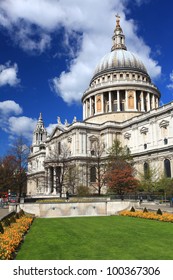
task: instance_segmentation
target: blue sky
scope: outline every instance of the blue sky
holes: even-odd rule
[[[173,100],[173,61],[172,57],[173,43],[173,19],[172,14],[173,2],[169,0],[162,1],[158,0],[87,0],[83,1],[79,0],[0,0],[0,7],[0,156],[7,152],[13,140],[22,134],[30,145],[33,131],[40,112],[42,112],[45,125],[50,133],[55,124],[59,115],[63,124],[66,118],[70,124],[75,115],[80,122],[82,118],[82,109],[81,98],[88,85],[97,64],[104,55],[110,51],[112,43],[111,39],[115,26],[115,14],[119,13],[121,17],[121,23],[126,39],[127,49],[137,54],[142,59],[153,81],[158,87],[162,95],[161,104],[165,104]]]

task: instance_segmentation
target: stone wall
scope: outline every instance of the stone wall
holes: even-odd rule
[[[47,218],[52,217],[66,217],[87,216],[97,216],[114,215],[121,211],[125,209],[128,209],[133,206],[135,207],[138,203],[139,202],[121,201],[106,201],[104,202],[79,202],[71,203],[73,202],[59,203],[29,203],[19,204],[17,207],[17,210],[22,209],[26,212],[28,213],[35,214],[37,218],[38,217],[43,217]],[[15,210],[16,206],[10,206],[10,211]]]

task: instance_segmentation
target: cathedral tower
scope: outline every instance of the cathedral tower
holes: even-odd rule
[[[47,136],[47,132],[45,127],[44,124],[42,117],[42,113],[41,112],[36,126],[36,127],[34,131],[32,145],[33,153],[37,152],[42,149],[44,148],[44,144],[42,143],[45,143]]]

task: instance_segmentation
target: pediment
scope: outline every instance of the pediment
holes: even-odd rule
[[[124,135],[125,140],[126,139],[130,139],[131,135],[130,133],[126,132]]]
[[[142,127],[140,130],[141,135],[142,134],[146,134],[148,132],[148,128],[146,127]]]
[[[162,120],[159,124],[160,127],[164,127],[165,128],[169,125],[169,121],[165,120]]]

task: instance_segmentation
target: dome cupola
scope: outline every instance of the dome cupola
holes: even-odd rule
[[[82,98],[83,106],[83,119],[89,122],[95,122],[102,123],[108,121],[114,121],[121,122],[155,108],[159,106],[160,93],[156,87],[152,83],[149,75],[145,66],[139,57],[135,54],[127,50],[125,42],[125,36],[120,25],[120,16],[116,15],[116,25],[112,39],[112,46],[111,51],[102,58],[96,67],[88,89],[84,93]]]

